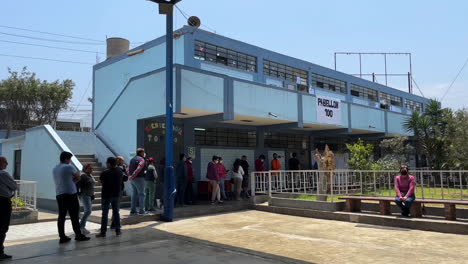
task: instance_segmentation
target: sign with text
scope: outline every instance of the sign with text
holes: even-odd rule
[[[339,99],[329,98],[327,97],[317,96],[317,106],[316,110],[317,116],[317,121],[318,123],[322,123],[336,125],[341,125],[341,100]]]

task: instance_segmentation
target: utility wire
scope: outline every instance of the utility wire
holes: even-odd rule
[[[419,86],[416,82],[414,78],[413,77],[412,75],[411,78],[414,83],[419,91],[423,97],[425,97],[422,91]]]
[[[19,58],[30,59],[40,60],[53,61],[57,62],[72,63],[76,64],[91,65],[95,65],[92,63],[80,62],[64,60],[59,60],[46,58],[34,57],[23,56],[15,55],[4,54],[0,54],[0,56],[9,57]]]
[[[78,42],[62,40],[51,39],[34,37],[30,36],[15,34],[0,32],[0,34],[12,36],[26,38],[38,40],[45,41],[57,42],[64,43],[76,44],[89,45],[105,45],[105,43],[96,43],[82,42]]]
[[[0,40],[0,42],[3,42],[17,44],[33,46],[50,48],[55,49],[65,50],[72,51],[83,52],[87,53],[91,53],[95,54],[96,53],[103,54],[105,53],[94,51],[85,50],[77,49],[66,48],[60,47],[50,46],[38,44],[29,43],[19,42],[4,40]]]
[[[468,63],[468,58],[467,58],[463,65],[460,69],[459,71],[453,80],[450,85],[447,89],[443,95],[441,99],[441,103],[444,100],[445,96],[446,96],[453,85],[458,78],[461,73],[465,67]]]
[[[92,80],[90,80],[86,89],[82,95],[82,96],[75,110],[71,116],[72,118],[80,106],[85,96],[86,95],[89,88]]]
[[[0,27],[4,28],[20,30],[25,31],[38,33],[51,35],[56,36],[66,37],[71,38],[84,40],[91,41],[99,42],[103,43],[105,41],[92,39],[86,38],[73,36],[61,34],[53,33],[42,31],[28,29],[16,27],[13,27],[4,25],[0,25]]]

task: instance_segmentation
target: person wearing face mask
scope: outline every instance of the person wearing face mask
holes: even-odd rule
[[[262,153],[256,161],[255,159],[255,170],[258,171],[265,171],[265,164],[264,166],[265,157]]]
[[[129,180],[132,186],[131,207],[130,215],[137,215],[137,205],[138,203],[139,210],[138,214],[143,215],[149,214],[144,210],[145,200],[145,194],[144,190],[145,186],[146,164],[145,156],[146,156],[144,148],[138,148],[136,152],[137,155],[131,160],[128,169],[127,173],[129,176]]]
[[[404,216],[409,216],[410,212],[410,208],[412,203],[415,199],[415,188],[416,184],[415,177],[409,174],[409,167],[403,164],[400,168],[400,175],[396,176],[394,182],[396,195],[395,200],[396,203],[400,208],[402,212],[401,215]]]
[[[219,204],[223,204],[223,202],[221,199],[220,193],[219,182],[220,181],[217,166],[218,162],[219,164],[219,159],[217,156],[213,156],[212,161],[208,163],[207,170],[206,178],[210,181],[210,184],[212,188],[212,192],[211,203],[213,206],[216,202]]]

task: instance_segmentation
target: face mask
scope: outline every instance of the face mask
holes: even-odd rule
[[[409,173],[405,170],[402,170],[401,173],[402,175],[406,175]]]
[[[263,158],[262,160],[261,158],[261,162],[264,162]]]
[[[220,161],[220,163],[223,163],[223,161]]]

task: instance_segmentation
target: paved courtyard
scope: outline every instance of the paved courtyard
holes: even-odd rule
[[[90,263],[127,263],[131,261],[141,263],[310,263],[402,263],[406,262],[417,263],[466,263],[468,256],[466,249],[468,242],[468,236],[374,226],[273,214],[259,211],[244,211],[240,212],[184,219],[169,223],[145,223],[125,227],[123,236],[118,238],[109,233],[109,238],[102,240],[94,239],[89,242],[75,243],[59,246],[55,238],[40,238],[17,242],[7,242],[7,252],[11,253],[18,259],[13,263]]]

